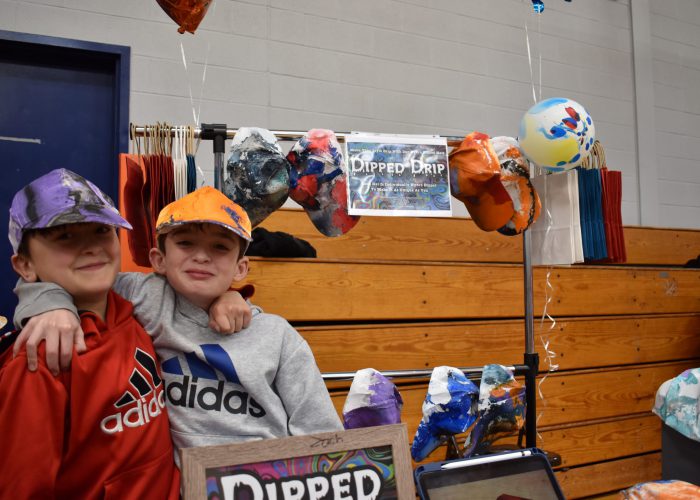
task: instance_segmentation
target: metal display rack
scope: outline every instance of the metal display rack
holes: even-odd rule
[[[539,372],[539,356],[534,347],[534,319],[533,280],[531,254],[531,237],[529,229],[523,232],[523,252],[525,340],[523,364],[507,366],[516,375],[524,376],[526,397],[525,439],[526,447],[533,448],[537,446],[536,411],[536,377]],[[215,163],[215,188],[222,189],[224,178],[224,164],[225,140],[233,138],[238,129],[227,128],[226,124],[204,124],[194,129],[194,137],[204,140],[212,140]],[[433,370],[396,370],[380,372],[385,376],[396,379],[429,379]],[[281,141],[297,141],[307,132],[301,131],[292,131],[272,130],[271,132]],[[353,380],[355,372],[328,372],[322,374],[325,380]],[[483,373],[483,367],[458,367],[468,376]],[[133,136],[144,137],[148,133],[146,127],[134,126],[131,132]],[[464,138],[457,136],[440,136],[447,140],[448,145],[457,146]],[[348,132],[334,132],[340,142],[345,142],[345,138],[352,134]],[[174,127],[170,135],[176,134]]]

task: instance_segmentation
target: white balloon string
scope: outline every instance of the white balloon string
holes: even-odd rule
[[[547,403],[542,390],[542,385],[549,373],[558,369],[558,364],[554,363],[555,353],[551,348],[548,334],[552,332],[556,326],[556,320],[548,313],[548,306],[552,302],[554,289],[550,280],[552,268],[550,265],[547,270],[545,281],[545,300],[540,324],[539,333],[544,353],[544,357],[548,370],[538,382],[538,396],[542,403],[541,408],[545,408]],[[537,19],[537,35],[538,45],[537,49],[538,73],[538,81],[536,86],[534,74],[532,52],[526,15],[524,24],[526,39],[526,45],[533,101],[535,104],[542,99],[542,64],[541,13],[536,13]],[[544,256],[551,255],[551,246],[553,242],[550,237],[552,226],[552,215],[547,204],[545,202],[545,213],[546,227],[544,237]],[[544,189],[544,200],[547,200],[547,180],[545,176]],[[544,329],[545,318],[551,322],[545,333]],[[536,422],[538,423],[543,413],[541,410],[537,415]],[[537,435],[541,442],[542,437],[538,430]],[[542,175],[541,168],[538,174]]]
[[[184,45],[180,42],[181,53],[182,57],[183,66],[186,72],[189,98],[193,116],[193,120],[196,127],[200,125],[201,108],[203,99],[203,92],[206,81],[206,74],[208,66],[208,57],[210,50],[210,43],[207,43],[207,51],[206,51],[204,64],[202,72],[202,77],[199,95],[196,107],[194,102],[191,80],[187,63],[187,58],[185,52]]]
[[[555,328],[557,323],[555,319],[548,313],[547,309],[552,300],[554,288],[551,283],[550,278],[552,270],[551,266],[547,269],[545,285],[545,301],[543,313],[540,322],[540,339],[544,349],[545,358],[548,368],[548,372],[556,371],[559,367],[559,365],[553,361],[556,357],[556,353],[550,348],[550,342],[548,334],[552,332]],[[550,322],[549,327],[545,329],[545,318]],[[547,375],[546,375],[541,379],[540,384],[543,382]]]
[[[537,98],[534,79],[533,70],[531,51],[530,45],[529,34],[527,24],[527,19],[526,17],[525,24],[526,44],[530,75],[531,84],[533,100],[534,103],[537,103]]]
[[[186,73],[189,97],[195,127],[200,127],[200,122],[201,110],[203,99],[203,92],[206,81],[206,74],[208,66],[208,58],[210,50],[210,43],[207,43],[207,49],[202,73],[202,77],[198,101],[196,105],[194,100],[190,76],[184,47],[182,41],[180,44],[183,66]],[[195,161],[195,167],[199,176],[200,182],[198,188],[206,184],[206,176],[204,172]],[[201,143],[201,137],[198,137],[194,147],[193,156],[196,156]]]
[[[532,52],[528,26],[528,15],[531,15],[529,6],[529,2],[526,2],[527,15],[525,17],[525,21],[524,26],[526,38],[526,45],[530,75],[531,86],[533,98],[533,102],[536,103],[542,99],[542,57],[541,24],[541,13],[536,11],[534,15],[537,16],[537,25],[538,45],[537,49],[538,69],[538,81],[536,86],[534,73]]]
[[[200,127],[201,108],[203,99],[203,92],[205,85],[206,73],[208,66],[208,58],[210,50],[210,42],[207,40],[207,51],[206,51],[201,84],[198,101],[197,112],[194,112],[194,104],[192,104],[194,119],[195,117],[195,126]],[[209,13],[211,18],[216,17],[215,13],[216,11],[218,2],[212,1],[209,7]],[[203,183],[199,187],[204,186],[204,173],[198,165],[196,165],[197,170],[199,171],[203,179]],[[201,138],[199,138],[196,144],[195,151],[195,155],[198,150],[201,143]],[[190,89],[190,98],[192,101],[191,91]]]
[[[207,52],[206,52],[201,84],[198,106],[198,109],[196,117],[196,126],[200,127],[201,108],[203,100],[203,90],[205,86],[207,67],[208,69],[208,58],[210,50],[210,44],[211,43],[207,42]],[[207,182],[205,173],[197,163],[196,168],[197,169],[201,179],[200,183],[198,187],[204,186]],[[196,144],[195,154],[197,152],[201,143],[201,135]]]
[[[547,402],[542,390],[542,386],[549,373],[558,370],[559,365],[553,361],[556,357],[556,353],[551,349],[549,335],[555,329],[557,322],[548,312],[549,306],[553,299],[554,293],[554,288],[550,281],[552,270],[551,264],[547,269],[545,281],[545,299],[539,327],[539,337],[543,347],[544,359],[548,369],[538,383],[538,396],[542,403],[541,408],[547,408]],[[550,235],[553,224],[553,220],[549,205],[545,202],[544,207],[544,213],[546,226],[544,238],[545,256],[551,255],[553,240]],[[548,177],[546,174],[543,182],[544,188],[543,199],[547,201]],[[536,418],[536,422],[538,423],[544,411],[540,410]],[[549,327],[545,329],[545,318],[550,322]],[[538,431],[538,437],[542,438]]]
[[[210,44],[211,43],[207,42],[207,52],[206,52],[201,84],[198,104],[198,108],[196,116],[196,126],[200,125],[201,108],[203,99],[203,90],[205,86],[207,67],[208,69],[208,58],[210,50]]]
[[[191,107],[193,115],[193,120],[196,126],[198,125],[198,119],[194,103],[192,89],[189,72],[187,65],[187,60],[183,44],[181,41],[180,43],[181,52],[183,65],[185,70],[187,83],[188,87],[189,97]]]
[[[541,13],[537,14],[538,24],[538,57],[539,79],[539,101],[543,100],[542,99],[542,50],[541,27]]]

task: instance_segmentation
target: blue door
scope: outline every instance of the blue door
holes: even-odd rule
[[[55,168],[68,168],[91,180],[117,201],[118,189],[118,152],[126,152],[128,145],[128,108],[129,48],[0,31],[0,160],[2,164],[0,187],[0,292],[0,315],[11,318],[17,301],[12,291],[17,278],[10,264],[12,252],[7,235],[9,206],[15,192],[33,179]]]

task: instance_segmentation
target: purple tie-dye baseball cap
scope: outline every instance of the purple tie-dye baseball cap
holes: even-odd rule
[[[131,225],[121,216],[110,198],[95,185],[81,176],[69,170],[61,168],[52,171],[34,180],[16,193],[11,204],[9,222],[9,239],[15,254],[26,230],[48,228],[66,224],[93,222],[130,229]]]
[[[378,371],[372,368],[368,368],[357,371],[349,391],[343,410],[344,427],[350,429],[374,426],[396,424],[401,422],[401,410],[403,406],[403,400],[397,388],[391,381]]]

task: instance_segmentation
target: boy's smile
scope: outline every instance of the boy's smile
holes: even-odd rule
[[[213,273],[200,269],[190,269],[185,272],[193,279],[196,280],[205,280],[210,278],[213,277]]]
[[[29,256],[14,256],[13,265],[26,281],[33,282],[38,281],[53,282],[63,287],[73,298],[78,309],[91,310],[103,317],[108,292],[113,285],[120,266],[120,248],[115,228],[99,223],[78,223],[65,225],[39,231],[28,239]]]
[[[229,230],[215,224],[203,223],[199,224],[184,224],[165,235],[164,252],[153,248],[150,253],[152,266],[157,273],[165,275],[174,290],[201,308],[207,310],[213,301],[230,288],[232,282],[242,280],[246,276],[248,268],[248,257],[239,258],[241,241],[239,237]]]

